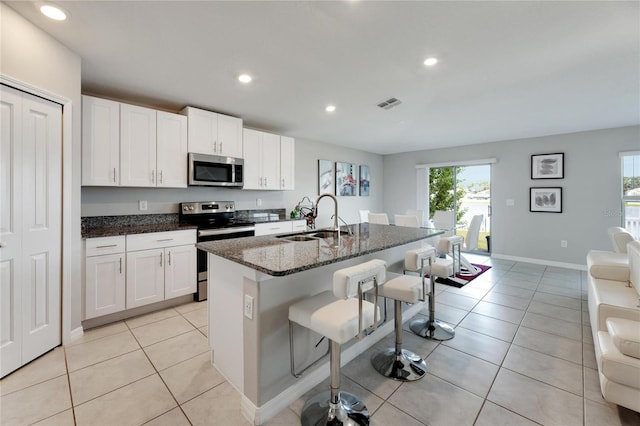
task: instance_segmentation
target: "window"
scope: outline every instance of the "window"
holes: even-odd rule
[[[621,153],[622,185],[623,227],[633,234],[636,239],[640,238],[640,152],[625,152]]]

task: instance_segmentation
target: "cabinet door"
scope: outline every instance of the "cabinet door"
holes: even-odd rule
[[[164,272],[165,258],[164,249],[156,249],[152,250],[146,250],[127,253],[126,284],[126,308],[128,309],[164,300]]]
[[[86,262],[86,286],[85,309],[85,319],[88,319],[112,313],[121,311],[125,309],[125,276],[124,253],[110,255],[87,257]]]
[[[156,110],[121,103],[120,110],[121,115],[120,122],[120,155],[121,177],[120,182],[122,186],[145,187],[156,187]]]
[[[187,117],[181,115],[158,111],[157,112],[157,187],[187,187]]]
[[[263,189],[262,182],[261,167],[262,169],[260,149],[261,149],[262,132],[250,129],[243,129],[243,135],[244,181],[243,189]]]
[[[197,289],[196,247],[193,245],[180,246],[170,247],[165,249],[166,260],[165,273],[165,299],[168,299],[188,294],[195,293]]]
[[[217,114],[212,112],[191,107],[187,107],[181,112],[187,115],[188,119],[188,152],[207,154],[211,155],[215,154],[216,148],[218,128],[217,123]]]
[[[216,154],[231,157],[242,157],[243,153],[242,120],[239,118],[218,114],[217,150]]]
[[[280,179],[280,136],[268,133],[263,133],[262,146],[261,153],[262,157],[261,161],[262,165],[263,189],[271,189],[269,190],[280,189],[281,184]]]
[[[280,189],[287,190],[294,190],[295,166],[295,142],[293,138],[282,136],[280,138],[281,173]]]
[[[82,96],[82,185],[93,186],[119,186],[120,160],[120,104],[113,101],[86,96]]]

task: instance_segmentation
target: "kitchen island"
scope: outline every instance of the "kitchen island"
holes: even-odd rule
[[[288,306],[303,298],[332,288],[333,271],[377,258],[385,260],[390,271],[401,272],[405,251],[425,245],[428,238],[440,235],[442,231],[434,229],[400,227],[364,223],[349,226],[350,235],[343,226],[340,238],[331,233],[281,236],[250,237],[201,243],[197,247],[208,252],[209,264],[208,289],[209,325],[208,332],[213,364],[242,395],[241,408],[244,415],[255,424],[262,424],[328,376],[328,360],[298,379],[290,375]],[[305,365],[326,351],[326,344],[316,345],[321,337],[303,328],[295,328],[296,360]],[[344,345],[342,359],[345,364],[393,330],[393,321],[388,321],[370,336]],[[412,306],[404,312],[405,319],[413,316],[424,306],[420,303]]]

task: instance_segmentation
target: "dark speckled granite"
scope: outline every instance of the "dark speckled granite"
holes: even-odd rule
[[[81,219],[81,234],[82,238],[92,238],[122,235],[169,231],[189,229],[196,229],[196,226],[183,224],[179,223],[179,214],[150,214],[148,215],[105,216],[93,217],[85,217]]]
[[[197,247],[210,253],[273,276],[283,276],[360,256],[417,241],[443,233],[443,231],[435,229],[400,227],[365,223],[348,226],[353,232],[352,236],[343,231],[338,245],[334,238],[314,238],[310,241],[291,241],[273,236],[239,238],[235,239],[198,243]],[[311,235],[317,230],[305,233]]]

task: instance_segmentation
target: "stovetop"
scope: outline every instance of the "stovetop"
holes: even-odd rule
[[[237,218],[235,216],[235,203],[232,201],[209,201],[205,202],[183,202],[180,206],[180,222],[195,225],[202,229],[227,228],[254,225],[255,223],[249,220]]]

